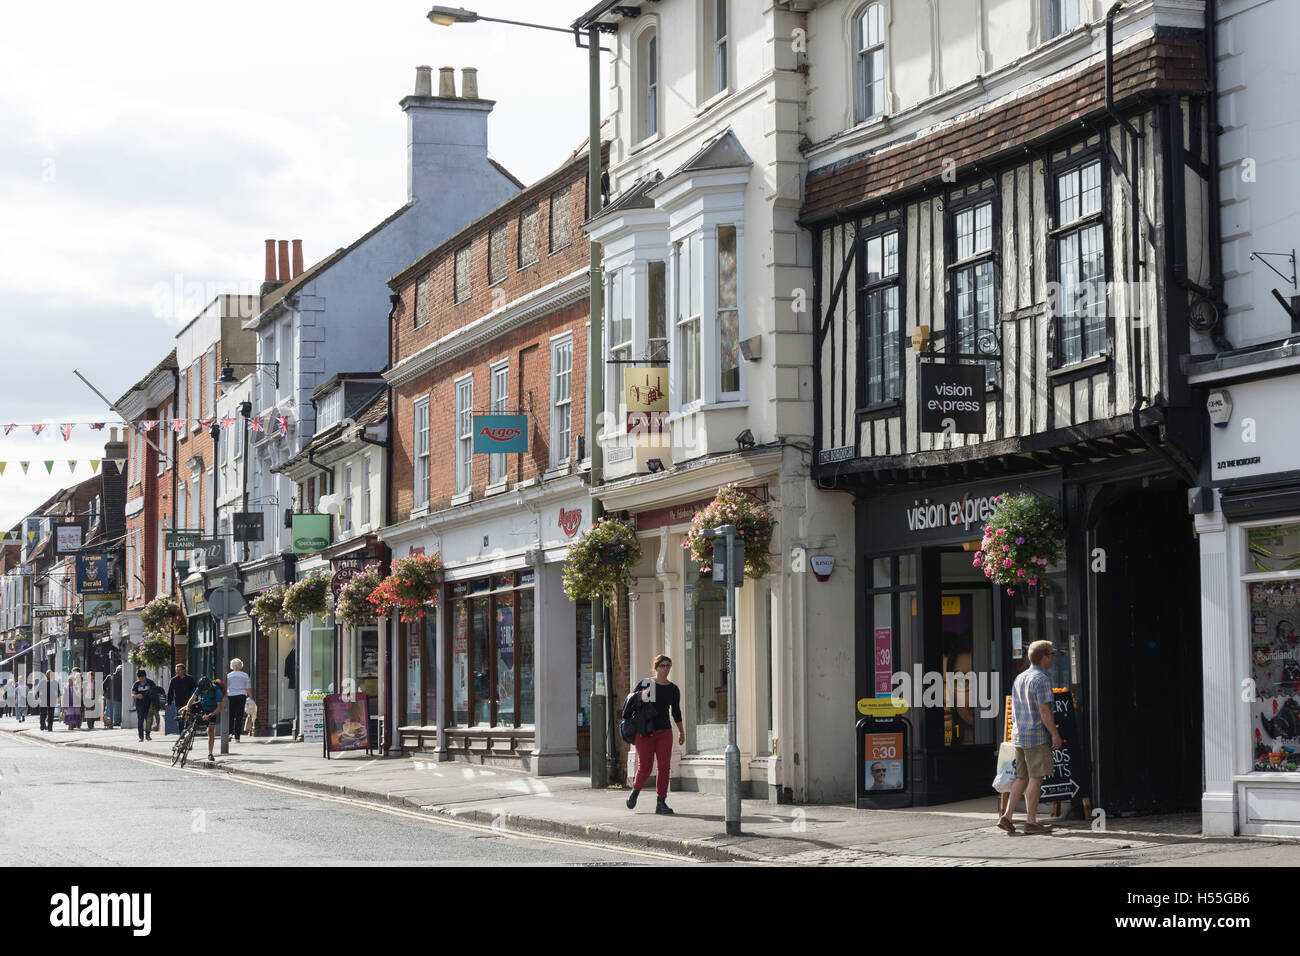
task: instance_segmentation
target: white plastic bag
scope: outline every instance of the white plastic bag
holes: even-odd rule
[[[1010,741],[1003,741],[999,747],[995,776],[992,783],[992,788],[998,792],[1010,792],[1016,776],[1015,753],[1015,747]]]

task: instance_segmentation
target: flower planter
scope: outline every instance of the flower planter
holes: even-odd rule
[[[770,547],[775,522],[765,504],[733,484],[722,487],[713,501],[694,516],[683,545],[704,573],[712,569],[713,539],[704,537],[703,530],[730,524],[736,528],[737,537],[745,542],[745,576],[757,580],[769,572],[771,565]]]
[[[995,497],[995,508],[984,531],[980,549],[975,554],[972,565],[982,569],[988,579],[1004,587],[1009,595],[1014,595],[1017,587],[1036,587],[1048,567],[1060,559],[1064,531],[1059,506],[1052,500],[1025,493],[1012,496]]]
[[[598,597],[612,599],[618,590],[631,585],[631,568],[641,559],[641,547],[633,526],[607,516],[599,520],[570,546],[563,569],[562,580],[565,592],[571,601],[589,600]]]

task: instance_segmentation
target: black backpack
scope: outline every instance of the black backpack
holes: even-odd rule
[[[635,742],[637,734],[650,735],[653,731],[653,725],[657,712],[656,704],[642,700],[641,693],[647,683],[643,679],[625,699],[621,714],[620,735],[629,745]]]

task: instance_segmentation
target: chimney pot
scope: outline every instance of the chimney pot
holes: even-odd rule
[[[289,243],[287,240],[280,240],[278,246],[278,258],[279,280],[284,281],[291,279],[290,270]]]
[[[264,281],[268,282],[272,282],[276,280],[276,267],[275,240],[268,238],[265,242],[265,276]]]
[[[432,68],[429,66],[416,66],[416,80],[414,96],[432,96],[432,82],[431,78]]]
[[[303,271],[303,260],[302,239],[296,239],[292,241],[292,260],[293,278],[297,278]]]
[[[453,67],[443,67],[438,70],[440,75],[439,82],[439,92],[439,97],[456,98],[454,74],[455,71]]]
[[[462,90],[461,94],[462,98],[475,100],[478,99],[477,77],[477,68],[463,68],[462,73]]]

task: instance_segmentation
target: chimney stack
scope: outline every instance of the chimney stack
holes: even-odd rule
[[[462,89],[461,94],[462,98],[476,100],[478,99],[477,77],[477,68],[463,68],[462,73]]]
[[[296,239],[292,241],[292,277],[296,278],[302,274],[303,270],[303,260],[302,239]]]
[[[454,74],[455,71],[453,67],[443,67],[439,69],[440,78],[438,96],[449,98],[456,98]]]
[[[291,279],[290,272],[289,243],[287,240],[280,240],[278,244],[278,258],[279,278],[282,282]]]
[[[273,282],[277,280],[276,271],[275,240],[268,238],[265,242],[265,267],[264,282]]]
[[[432,68],[429,66],[417,66],[416,71],[417,75],[414,93],[415,96],[424,97],[432,96],[432,83],[431,78]]]

